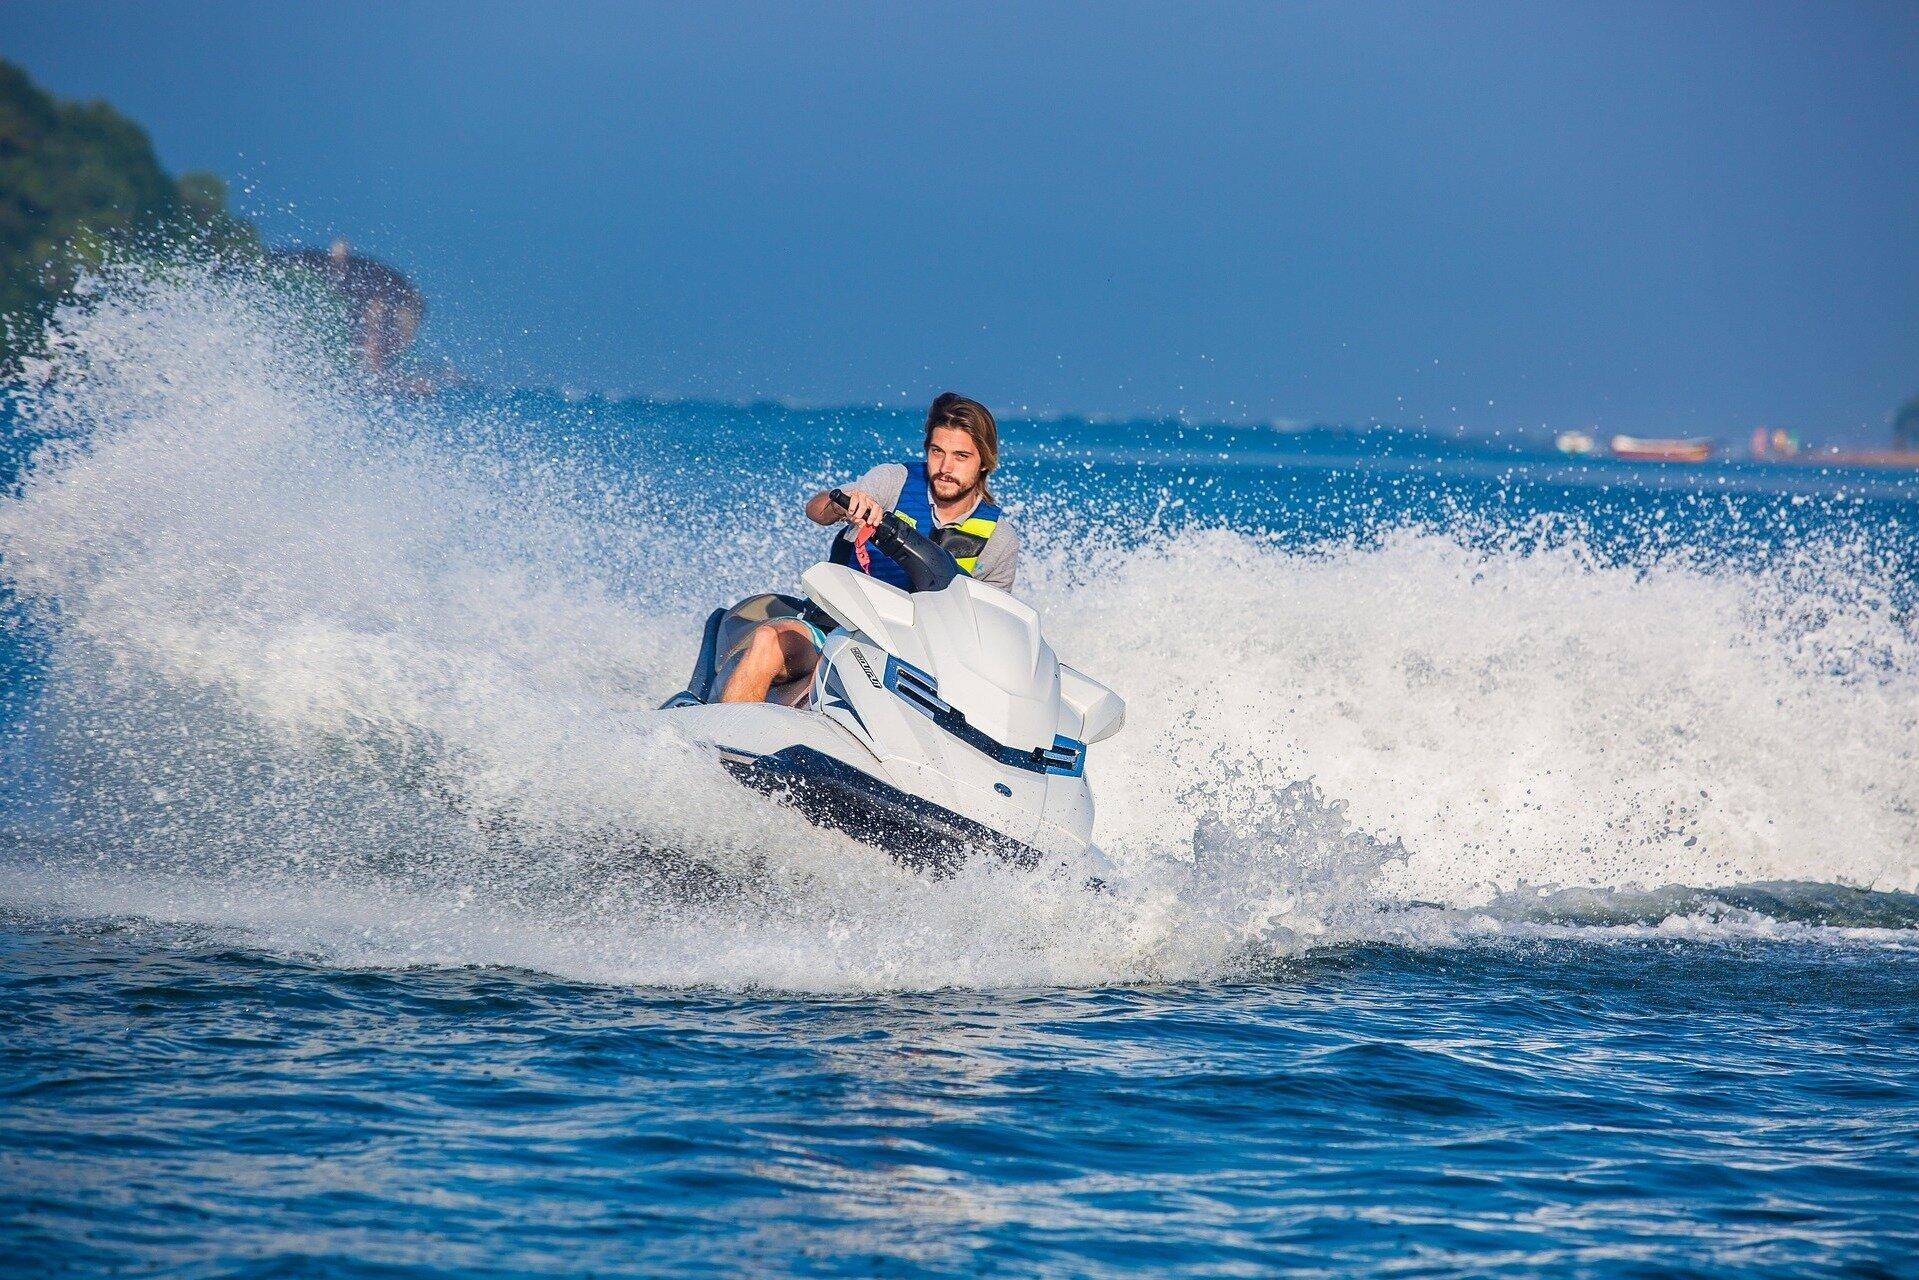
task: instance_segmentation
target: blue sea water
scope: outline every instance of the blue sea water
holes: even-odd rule
[[[1059,651],[1128,698],[1128,728],[1090,759],[1110,892],[982,861],[937,882],[765,805],[660,726],[649,710],[685,676],[699,619],[715,601],[791,582],[821,542],[795,509],[809,489],[913,450],[912,410],[668,404],[461,388],[425,403],[370,399],[343,380],[294,314],[244,280],[117,279],[64,321],[54,365],[8,404],[0,570],[5,586],[6,816],[0,835],[0,1255],[21,1275],[1912,1275],[1919,1266],[1919,634],[1913,611],[1916,511],[1904,476],[1807,465],[1632,466],[1406,430],[1021,420],[1009,412],[1002,495],[1028,540],[1020,585]]]

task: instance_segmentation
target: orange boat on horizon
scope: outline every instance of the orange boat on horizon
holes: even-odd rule
[[[1715,445],[1710,439],[1659,439],[1639,438],[1623,435],[1613,435],[1609,445],[1610,454],[1615,458],[1626,460],[1685,462],[1701,462],[1709,460]]]

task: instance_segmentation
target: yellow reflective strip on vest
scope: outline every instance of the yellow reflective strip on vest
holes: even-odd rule
[[[975,517],[970,517],[955,525],[941,526],[984,539],[991,537],[996,527],[998,521]],[[895,511],[897,518],[908,526],[917,528],[917,522],[911,515]]]
[[[984,540],[991,537],[998,521],[975,517],[970,517],[957,524],[943,527]],[[955,557],[955,561],[964,572],[971,576],[976,569],[978,556],[968,557]],[[917,528],[917,522],[912,516],[896,511],[894,513],[900,521],[910,527]]]

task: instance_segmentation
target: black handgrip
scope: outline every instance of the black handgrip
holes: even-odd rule
[[[828,491],[827,497],[844,511],[849,509],[850,504],[849,497],[843,489],[835,488]],[[881,519],[877,527],[900,527],[893,512],[887,512]]]
[[[872,542],[904,569],[913,592],[935,591],[942,589],[963,573],[951,554],[918,530],[898,519],[894,513],[888,512],[876,527]],[[844,511],[847,506],[847,495],[838,488],[829,491],[828,497]]]

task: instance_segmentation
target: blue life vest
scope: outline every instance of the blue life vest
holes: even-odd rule
[[[970,576],[1001,515],[1000,507],[984,498],[966,519],[946,528],[937,526],[924,473],[924,462],[907,465],[907,478],[894,512],[904,521],[925,533],[937,544],[953,556],[962,570]],[[875,544],[868,543],[870,575],[906,591],[910,584],[904,570]],[[830,558],[835,563],[857,565],[852,556],[850,538],[844,533],[835,535]]]

